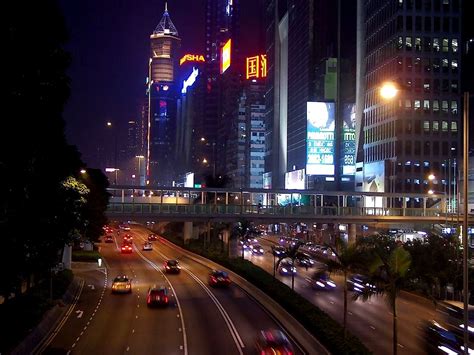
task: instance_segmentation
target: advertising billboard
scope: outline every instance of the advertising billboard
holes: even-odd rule
[[[301,170],[290,171],[292,172],[287,172],[285,175],[285,189],[293,189],[304,190],[306,187],[306,178],[305,169],[299,169]]]
[[[193,85],[196,80],[197,76],[199,75],[199,71],[198,69],[193,67],[192,73],[189,76],[184,82],[183,80],[183,86],[181,92],[183,94],[187,92],[187,88]]]
[[[221,49],[221,53],[220,72],[222,74],[230,67],[231,61],[231,39],[229,39],[224,45]]]
[[[194,187],[194,173],[188,172],[185,177],[185,182],[184,187]]]
[[[180,59],[180,65],[182,65],[186,62],[205,62],[205,60],[204,55],[186,54]]]
[[[307,142],[306,175],[334,175],[334,140],[335,118],[335,104],[331,102],[307,102]]]
[[[263,78],[267,77],[267,55],[258,55],[256,56],[246,58],[246,79],[254,79]]]
[[[355,155],[356,151],[355,140],[355,104],[344,104],[342,108],[343,120],[343,135],[341,145],[342,143],[342,152],[341,159],[342,175],[354,175],[356,170],[355,167]]]

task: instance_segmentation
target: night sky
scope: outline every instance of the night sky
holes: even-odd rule
[[[144,96],[149,50],[149,37],[162,17],[165,0],[59,0],[69,32],[70,40],[66,47],[73,58],[69,72],[71,80],[71,96],[66,106],[64,117],[66,121],[66,132],[69,142],[78,146],[83,155],[83,160],[91,167],[99,165],[95,157],[98,146],[103,149],[110,146],[110,134],[106,130],[106,122],[110,120],[120,125],[119,145],[125,145],[126,133],[125,128],[128,120],[138,118],[139,100]],[[170,0],[167,5],[170,16],[182,40],[181,52],[204,53],[204,30],[205,0]],[[253,52],[258,45],[255,33],[262,18],[257,4],[261,4],[261,0],[253,1],[247,0],[242,2],[242,13],[247,15],[241,18],[242,38],[245,43],[244,53]]]

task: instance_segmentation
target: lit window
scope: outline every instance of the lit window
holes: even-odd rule
[[[449,39],[445,38],[443,38],[442,43],[442,51],[444,52],[448,52],[449,48]]]
[[[446,121],[442,121],[442,132],[447,132],[448,130],[448,122]]]
[[[428,100],[423,100],[423,110],[425,111],[429,111],[430,109],[430,101]]]
[[[453,53],[457,53],[458,51],[458,40],[456,39],[452,39],[452,40],[451,44]]]
[[[437,113],[438,111],[439,113],[439,100],[433,100],[433,112]]]
[[[415,100],[414,103],[414,110],[416,111],[420,110],[421,106],[421,100]]]
[[[425,120],[423,123],[424,131],[425,132],[429,132],[430,130],[430,121]]]
[[[438,38],[433,38],[433,51],[435,52],[439,52],[440,49],[439,40]]]
[[[434,132],[438,132],[439,130],[439,121],[433,121],[432,125],[433,131]]]
[[[458,61],[453,59],[451,62],[451,69],[453,73],[457,73],[458,69]]]
[[[405,40],[405,46],[407,50],[411,50],[412,48],[412,37],[406,37]]]
[[[451,123],[451,132],[456,133],[458,130],[457,123],[458,122],[454,121],[452,122]]]
[[[446,100],[442,100],[442,112],[447,113],[448,113],[448,101]]]
[[[451,112],[453,115],[457,115],[458,111],[457,101],[451,101]]]

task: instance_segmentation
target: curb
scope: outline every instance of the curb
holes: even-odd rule
[[[14,355],[33,354],[37,349],[47,338],[51,334],[63,317],[74,298],[80,287],[80,280],[75,276],[61,300],[66,304],[62,305],[56,304],[49,310],[45,314],[40,322],[33,331],[32,330],[10,354]]]
[[[268,295],[236,273],[212,261],[190,251],[182,248],[162,237],[160,241],[165,241],[167,245],[188,254],[187,257],[203,265],[212,269],[222,269],[232,275],[235,284],[243,290],[265,309],[275,320],[283,326],[303,349],[309,354],[330,354],[330,352],[289,313]]]

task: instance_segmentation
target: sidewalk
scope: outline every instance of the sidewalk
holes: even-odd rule
[[[56,302],[54,306],[44,314],[41,321],[11,353],[13,355],[19,355],[36,354],[43,344],[52,334],[73,304],[79,293],[82,288],[83,279],[75,275],[71,283],[62,298]],[[97,263],[77,262],[72,262],[72,272],[97,269],[98,267]]]

